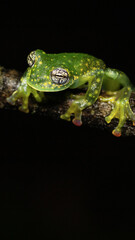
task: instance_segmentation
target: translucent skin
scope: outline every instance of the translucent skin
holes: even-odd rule
[[[69,53],[51,54],[47,54],[41,50],[37,50],[28,55],[28,62],[30,66],[26,71],[22,77],[20,81],[20,85],[18,88],[7,100],[10,104],[15,104],[16,99],[22,98],[22,104],[19,109],[25,112],[29,112],[28,105],[28,100],[31,93],[39,103],[44,99],[44,92],[53,92],[62,91],[68,89],[68,88],[73,89],[82,86],[86,83],[88,83],[86,94],[83,96],[77,96],[69,108],[66,113],[60,116],[61,118],[69,121],[71,119],[71,115],[74,114],[74,117],[72,121],[76,126],[82,126],[82,119],[81,121],[82,114],[82,110],[91,105],[96,101],[100,94],[101,88],[102,88],[108,93],[109,97],[106,98],[100,97],[100,101],[111,101],[114,106],[111,113],[105,119],[108,123],[114,118],[118,118],[119,120],[117,127],[112,132],[115,136],[119,137],[121,134],[121,129],[127,119],[132,120],[134,125],[135,120],[135,116],[130,107],[129,100],[133,88],[126,74],[118,70],[114,69],[107,68],[103,61],[92,56],[87,54],[79,53]]]

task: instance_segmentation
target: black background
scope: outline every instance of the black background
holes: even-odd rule
[[[18,112],[1,110],[0,121],[1,125],[0,166],[0,189],[1,211],[0,216],[1,220],[0,229],[1,239],[57,239],[61,240],[72,239],[109,239],[134,239],[135,225],[134,205],[135,201],[135,172],[134,155],[135,137],[116,138],[109,133],[83,126],[78,128],[69,123],[62,121],[56,121],[33,115],[32,116]],[[120,69],[128,75],[134,84],[134,44],[135,40],[134,29],[134,4],[126,1],[98,1],[58,2],[34,1],[25,3],[21,1],[16,2],[10,1],[1,1],[0,42],[1,65],[7,68],[14,68],[23,72],[27,67],[26,57],[31,50],[42,49],[48,53],[69,52],[85,52],[103,59],[109,67]]]

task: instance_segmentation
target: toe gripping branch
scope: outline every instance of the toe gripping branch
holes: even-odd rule
[[[129,103],[129,99],[132,91],[131,87],[124,87],[124,88],[116,92],[115,91],[115,96],[112,92],[112,96],[107,98],[101,97],[100,98],[101,101],[110,103],[110,101],[113,105],[112,111],[111,111],[110,115],[108,115],[105,119],[107,123],[110,123],[113,118],[117,118],[119,119],[118,124],[114,130],[112,132],[113,135],[117,137],[121,136],[121,130],[125,123],[127,119],[132,121],[134,126],[135,124],[135,115],[132,110]]]
[[[19,110],[24,112],[27,113],[29,112],[29,106],[28,108],[29,98],[30,94],[32,94],[36,100],[36,101],[41,102],[44,98],[44,94],[41,92],[38,93],[36,90],[27,85],[27,81],[26,80],[22,78],[21,81],[20,85],[17,90],[13,92],[13,94],[9,97],[7,98],[7,102],[13,105],[15,105],[15,102],[19,99],[21,99],[22,103],[20,107],[19,106]]]
[[[81,121],[82,115],[82,111],[81,104],[82,106],[84,99],[83,101],[83,97],[79,96],[76,96],[76,100],[74,100],[72,104],[70,106],[66,113],[60,116],[62,120],[63,119],[69,121],[71,120],[71,116],[74,112],[74,118],[72,120],[73,124],[77,126],[81,126],[82,124],[82,119]]]

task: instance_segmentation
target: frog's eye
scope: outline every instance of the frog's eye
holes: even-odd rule
[[[65,69],[59,68],[55,69],[50,73],[52,74],[50,74],[52,82],[56,84],[63,85],[67,83],[68,81],[69,83],[69,77],[68,73]]]
[[[36,56],[35,51],[33,51],[28,55],[27,60],[27,61],[30,67],[32,67],[34,65],[35,61],[35,54]]]

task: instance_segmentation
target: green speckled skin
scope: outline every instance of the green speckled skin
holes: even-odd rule
[[[37,90],[47,92],[52,92],[61,91],[66,89],[73,85],[75,83],[79,81],[79,76],[81,76],[90,72],[90,70],[100,68],[105,68],[105,65],[102,60],[99,60],[94,57],[87,54],[77,53],[76,54],[72,53],[49,54],[44,54],[46,53],[40,50],[36,50],[36,57],[34,66],[29,70],[30,72],[30,76],[27,81],[28,85]],[[59,68],[60,67],[68,71],[69,76],[70,80],[68,84],[64,85],[59,85],[52,83],[51,79],[50,78],[50,74],[52,70]]]
[[[76,126],[81,126],[82,122],[81,118],[82,114],[82,110],[91,105],[96,101],[98,97],[100,98],[101,101],[111,101],[114,106],[110,115],[105,118],[108,124],[113,118],[118,118],[119,120],[117,127],[111,132],[116,136],[121,136],[121,130],[127,118],[135,123],[135,116],[130,107],[129,103],[129,99],[133,88],[126,74],[118,70],[114,69],[106,68],[105,63],[101,60],[94,57],[90,55],[81,53],[70,53],[48,54],[41,50],[37,50],[30,53],[27,59],[29,66],[27,70],[21,79],[20,85],[17,90],[6,100],[11,104],[15,104],[15,102],[18,98],[22,98],[22,105],[20,108],[21,111],[28,112],[28,101],[30,94],[33,94],[36,100],[40,102],[44,99],[44,92],[54,92],[61,91],[65,90],[69,88],[72,89],[77,88],[82,86],[88,82],[86,94],[83,96],[77,96],[65,114],[61,115],[61,118],[69,121],[74,113],[74,117],[72,121]],[[108,93],[108,97],[104,98],[99,96],[100,95],[101,87]]]

